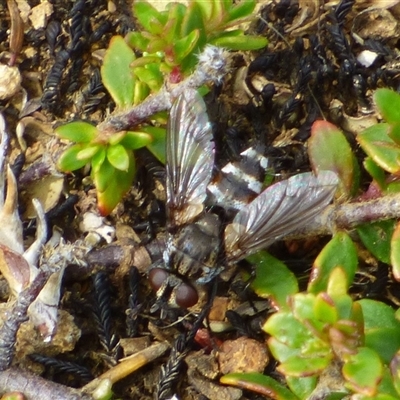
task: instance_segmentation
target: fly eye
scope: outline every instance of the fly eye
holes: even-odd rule
[[[168,275],[168,273],[165,269],[161,268],[154,268],[149,271],[149,281],[152,288],[156,293],[161,286],[162,286],[163,282],[167,279]]]
[[[198,295],[197,291],[193,287],[188,284],[184,283],[182,283],[176,288],[175,295],[175,301],[178,306],[182,308],[188,308],[194,306],[198,301]]]

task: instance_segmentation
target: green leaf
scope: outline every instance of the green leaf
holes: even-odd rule
[[[134,92],[133,105],[137,105],[141,103],[150,93],[150,89],[148,85],[145,83],[140,81],[136,81],[135,84]]]
[[[140,80],[148,85],[153,92],[157,92],[161,87],[164,81],[164,78],[159,68],[161,66],[157,63],[150,63],[143,67],[137,67],[134,69],[134,73]]]
[[[106,158],[106,149],[103,145],[99,150],[93,157],[91,161],[92,169],[93,172],[97,172],[98,171],[105,160]]]
[[[209,9],[213,2],[195,1],[190,1],[186,13],[182,22],[181,32],[179,37],[184,37],[192,33],[193,31],[198,30],[199,34],[198,45],[201,49],[205,45],[206,41],[206,35],[207,29],[203,21],[209,21],[210,16],[203,18],[204,9]]]
[[[344,378],[346,379],[346,386],[355,392],[370,396],[374,396],[376,393],[378,385],[381,380],[383,372],[383,365],[377,353],[371,349],[362,346],[355,355],[350,355],[342,370]]]
[[[266,252],[264,251],[251,256],[247,258],[248,261],[256,266],[255,274],[256,276],[251,285],[256,294],[263,298],[270,298],[274,306],[280,309],[287,307],[287,297],[298,292],[298,284],[295,276],[286,266],[286,265]]]
[[[181,63],[181,61],[196,49],[198,48],[197,44],[200,37],[200,33],[198,29],[196,29],[186,36],[175,41],[173,47],[174,45],[175,60],[176,64]]]
[[[308,142],[308,153],[313,170],[318,174],[321,170],[327,170],[334,171],[340,178],[339,190],[341,195],[343,195],[347,198],[351,196],[355,188],[354,158],[352,150],[347,140],[342,132],[334,125],[326,121],[321,120],[313,123],[311,130],[311,136]]]
[[[123,145],[119,144],[113,146],[109,146],[107,150],[107,158],[111,165],[115,168],[121,171],[128,171],[130,159],[128,152]]]
[[[313,376],[311,377],[299,377],[301,378],[293,377],[286,377],[287,384],[294,394],[295,394],[301,399],[305,399],[310,397],[317,384],[317,377]]]
[[[96,169],[92,169],[92,178],[98,192],[104,192],[114,178],[114,174],[116,173],[116,169],[111,165],[106,158]]]
[[[245,18],[249,16],[253,13],[256,4],[256,0],[242,0],[241,2],[232,6],[227,10],[228,12],[228,20],[229,22]]]
[[[381,190],[386,190],[387,185],[386,182],[386,175],[385,171],[374,162],[370,157],[366,157],[363,163],[364,166],[366,170],[376,182]]]
[[[57,166],[61,171],[68,172],[74,171],[81,168],[89,162],[86,160],[78,160],[77,155],[85,146],[81,144],[76,144],[66,149],[62,154],[57,162]]]
[[[76,159],[79,160],[84,160],[87,162],[100,150],[101,146],[97,144],[95,145],[86,145],[82,148],[83,149],[76,154]]]
[[[395,317],[395,312],[390,306],[378,301],[366,299],[362,299],[357,302],[361,305],[364,317],[365,341],[366,346],[376,351],[385,363],[389,364],[394,355],[400,348],[400,323]],[[382,340],[382,338],[390,338],[390,340]]]
[[[388,133],[389,137],[398,145],[400,145],[400,122],[395,123],[391,124],[391,127]]]
[[[142,131],[151,135],[153,140],[147,147],[152,154],[161,162],[165,165],[165,151],[166,145],[165,141],[166,135],[166,129],[158,127],[146,126],[148,127],[141,127]]]
[[[139,50],[143,52],[147,52],[147,47],[149,43],[150,39],[143,36],[142,33],[138,32],[130,32],[126,35],[125,39],[127,43],[132,49]]]
[[[385,221],[381,221],[373,222],[361,225],[357,227],[357,232],[362,242],[367,249],[377,258],[381,261],[387,264],[390,264],[391,241],[395,227],[395,220],[387,220]]]
[[[286,375],[297,377],[307,377],[319,374],[325,369],[326,369],[330,362],[332,357],[318,357],[308,358],[294,357],[287,360],[281,364],[277,367],[278,371]]]
[[[168,19],[164,31],[164,36],[167,43],[174,43],[175,40],[181,37],[180,33],[182,25],[183,19],[187,12],[187,6],[183,4],[179,3],[170,3],[170,6],[168,10]]]
[[[131,106],[133,102],[135,80],[130,65],[136,58],[133,51],[124,40],[121,36],[114,36],[111,40],[105,55],[103,64],[101,68],[101,74],[104,85],[107,89],[118,107],[125,108]]]
[[[379,123],[368,128],[358,135],[357,140],[367,155],[373,159],[373,161],[385,170],[392,173],[398,173],[400,170],[400,147],[390,138],[388,134],[391,128],[390,124],[384,123]]]
[[[135,161],[132,153],[129,151],[129,166],[128,171],[115,170],[113,176],[106,189],[102,192],[98,191],[98,205],[100,213],[104,216],[110,214],[111,212],[122,199],[123,197],[131,187],[136,171],[135,165]]]
[[[268,45],[268,40],[263,37],[251,35],[247,35],[239,36],[234,35],[232,36],[222,36],[211,40],[209,43],[219,47],[224,47],[231,50],[241,50],[241,51],[262,49]]]
[[[146,146],[152,143],[153,139],[152,135],[146,132],[128,131],[125,136],[120,143],[120,144],[126,148],[131,150],[135,150]]]
[[[379,110],[383,117],[387,122],[392,123],[400,122],[400,95],[392,90],[384,88],[378,89],[375,93],[373,97],[376,104]]]
[[[301,348],[305,343],[313,338],[311,332],[299,321],[295,318],[291,312],[279,312],[272,315],[263,326],[263,330],[281,342],[292,348]],[[280,361],[282,360],[278,357]]]
[[[143,0],[135,0],[133,3],[133,14],[138,20],[142,27],[150,33],[155,34],[159,33],[157,29],[154,32],[153,30],[156,26],[155,22],[162,26],[166,24],[168,16],[165,12],[160,12],[148,2]]]
[[[60,138],[69,140],[73,142],[80,143],[87,143],[91,141],[96,138],[98,132],[95,126],[91,124],[81,121],[75,121],[60,126],[55,129],[55,132]]]
[[[358,263],[357,251],[350,237],[344,232],[338,232],[324,248],[317,257],[314,263],[309,284],[307,290],[311,293],[327,292],[329,278],[332,271],[337,267],[342,267],[346,274],[346,280],[345,284],[347,288],[352,284]]]
[[[278,400],[298,400],[300,399],[287,389],[287,388],[270,377],[257,373],[231,373],[233,374],[228,374],[220,378],[220,382],[224,384],[234,386],[257,393],[270,398]]]
[[[396,281],[400,281],[400,225],[398,222],[392,236],[390,244],[391,248],[390,256],[390,260],[392,265],[392,269],[393,275],[396,280]]]

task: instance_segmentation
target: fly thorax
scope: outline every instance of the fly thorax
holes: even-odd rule
[[[169,245],[167,251],[168,264],[170,268],[180,275],[201,284],[209,282],[219,271],[216,265],[218,255],[220,248],[219,228],[220,224],[218,217],[213,214],[205,214],[198,222],[187,225],[181,229],[174,235],[170,237]]]

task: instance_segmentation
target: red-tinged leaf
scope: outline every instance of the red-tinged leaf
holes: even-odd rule
[[[254,392],[275,400],[296,400],[300,399],[284,386],[270,377],[257,373],[231,373],[220,378],[221,383],[234,386]]]
[[[287,297],[294,294],[299,291],[297,280],[295,276],[286,266],[286,265],[266,252],[263,251],[251,256],[247,258],[250,263],[256,265],[256,277],[252,282],[252,288],[260,297],[269,298],[277,309],[287,308]]]
[[[108,48],[106,52],[101,70],[102,81],[118,107],[125,108],[133,104],[135,80],[130,65],[136,58],[133,51],[121,36],[114,36],[111,40]]]
[[[132,184],[136,171],[135,165],[135,161],[132,153],[128,151],[129,157],[129,167],[127,171],[115,170],[113,177],[106,189],[102,192],[98,192],[98,207],[101,215],[105,216],[110,214],[130,188]]]
[[[294,357],[287,360],[283,363],[278,366],[277,370],[283,374],[295,377],[307,377],[316,375],[320,374],[323,370],[327,368],[331,361],[332,356],[328,355],[325,357],[316,357],[310,358]]]
[[[69,140],[73,142],[80,143],[87,143],[91,141],[96,137],[98,132],[95,126],[91,124],[81,121],[75,121],[60,126],[55,129],[55,132],[60,138]]]
[[[370,396],[374,396],[377,391],[378,385],[382,378],[383,372],[383,365],[377,353],[371,349],[366,347],[359,347],[356,355],[349,356],[348,360],[342,368],[343,375],[346,380],[346,386],[355,392]]]
[[[311,129],[311,136],[308,142],[308,153],[313,170],[318,174],[319,171],[328,170],[335,172],[340,177],[339,190],[342,195],[349,197],[354,192],[355,186],[355,164],[352,150],[343,133],[334,125],[326,121],[315,121]]]
[[[390,258],[392,266],[393,275],[396,280],[400,282],[400,223],[398,222],[393,233],[390,244],[391,248],[390,254]]]
[[[320,253],[314,262],[307,291],[313,293],[326,292],[328,287],[329,278],[333,270],[337,267],[341,267],[345,272],[346,280],[345,284],[347,288],[352,284],[358,263],[357,251],[350,237],[344,232],[338,232],[324,248]]]
[[[394,91],[386,88],[382,88],[377,90],[374,94],[373,98],[379,110],[383,117],[387,122],[392,123],[400,122],[400,95]]]
[[[379,123],[368,128],[357,136],[357,140],[362,148],[373,161],[386,171],[396,174],[400,171],[400,146],[390,138],[389,133],[391,126],[386,123]]]

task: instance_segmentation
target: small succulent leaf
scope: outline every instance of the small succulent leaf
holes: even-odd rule
[[[106,158],[106,150],[104,146],[102,146],[98,152],[94,155],[91,161],[92,169],[93,172],[97,172],[98,171],[105,160]]]
[[[392,266],[392,270],[394,278],[398,281],[400,281],[400,225],[399,221],[396,225],[394,232],[391,238],[390,245],[391,248],[390,253],[390,259]]]
[[[128,152],[129,158],[129,167],[127,171],[116,170],[111,181],[107,187],[104,192],[98,192],[98,205],[101,215],[105,216],[110,214],[130,188],[132,184],[136,172],[135,161],[132,152]]]
[[[357,227],[357,232],[364,246],[379,260],[387,264],[390,264],[391,258],[391,245],[392,237],[394,233],[396,224],[395,220],[387,220],[385,221],[380,221],[364,224]]]
[[[329,296],[337,298],[337,297],[346,296],[348,288],[346,274],[345,270],[341,267],[336,267],[331,271],[328,282],[327,289],[327,293]]]
[[[219,47],[223,47],[232,50],[245,51],[262,49],[268,45],[268,40],[263,37],[251,35],[247,35],[239,36],[234,35],[232,36],[223,36],[210,40],[210,44],[212,44]]]
[[[337,232],[331,240],[320,253],[314,262],[307,290],[311,293],[317,293],[327,291],[328,283],[331,272],[335,267],[342,267],[346,273],[346,281],[347,289],[352,283],[354,278],[358,263],[357,251],[354,244],[349,236],[344,232]]]
[[[233,386],[248,390],[276,400],[298,400],[300,399],[284,386],[271,377],[258,373],[232,373],[221,377],[220,382],[224,384]]]
[[[379,123],[368,128],[357,136],[357,140],[364,151],[368,156],[372,158],[375,163],[386,171],[393,173],[398,173],[400,170],[400,147],[389,137],[390,125],[386,123]]]
[[[153,92],[157,92],[161,87],[163,83],[164,78],[162,74],[159,69],[159,64],[154,63],[150,63],[143,67],[137,67],[134,69],[134,73],[142,82],[146,83]]]
[[[143,52],[147,51],[147,47],[149,43],[150,39],[143,36],[142,33],[138,32],[130,32],[126,35],[125,39],[127,43],[132,49],[139,50]]]
[[[187,11],[187,6],[183,4],[179,3],[170,3],[170,6],[168,10],[168,19],[165,25],[164,30],[164,36],[167,43],[173,43],[177,38],[181,37],[180,32],[182,25],[183,19]]]
[[[359,347],[356,355],[351,355],[344,365],[342,370],[344,378],[346,379],[346,386],[355,392],[370,396],[374,396],[377,391],[378,385],[382,378],[383,372],[383,365],[377,353],[372,349],[365,347]]]
[[[162,52],[166,52],[166,58],[168,53],[167,51],[168,47],[168,45],[164,38],[157,37],[153,37],[149,42],[147,47],[147,51],[152,54],[155,53]]]
[[[175,41],[173,47],[174,48],[175,60],[176,63],[181,63],[183,59],[193,52],[198,48],[197,44],[200,37],[200,33],[198,29],[191,32],[186,36]]]
[[[263,330],[281,342],[293,348],[300,348],[309,340],[313,338],[309,330],[289,312],[279,312],[272,315],[263,326]]]
[[[324,293],[319,293],[316,297],[314,307],[314,317],[320,321],[328,324],[333,325],[338,319],[338,312],[332,300]]]
[[[306,293],[301,292],[297,294],[290,299],[290,304],[294,317],[303,323],[306,321],[311,320],[315,318],[314,312],[316,297],[314,294]]]
[[[69,172],[74,171],[81,168],[87,164],[87,160],[78,160],[77,155],[85,146],[81,144],[78,144],[71,146],[64,151],[61,155],[57,163],[57,167],[64,172]]]
[[[263,298],[270,298],[274,306],[278,309],[284,309],[288,307],[287,302],[288,296],[295,294],[299,291],[297,280],[294,274],[288,269],[284,263],[270,255],[269,253],[263,251],[251,256],[247,258],[248,261],[256,266],[255,274],[256,276],[251,285],[257,295]]]
[[[144,132],[132,131],[128,131],[123,139],[120,143],[123,146],[127,149],[134,150],[144,147],[152,143],[153,142],[153,138],[151,134]]]
[[[132,62],[130,66],[134,71],[135,73],[135,68],[140,67],[144,67],[149,64],[152,63],[154,63],[158,65],[161,63],[162,59],[159,55],[149,55],[147,56],[143,56],[139,58]]]
[[[76,155],[76,159],[80,161],[82,160],[87,162],[99,151],[102,146],[95,144],[97,145],[85,145]]]
[[[164,28],[164,24],[160,23],[156,18],[152,18],[148,20],[148,25],[149,27],[148,32],[155,36],[162,36],[163,34]]]
[[[256,3],[256,1],[254,0],[243,0],[227,9],[228,15],[228,22],[233,22],[231,21],[239,20],[245,18],[249,16],[253,13]]]
[[[392,123],[388,133],[389,137],[398,145],[400,145],[400,121],[399,121],[395,123]]]
[[[339,194],[348,198],[354,191],[355,187],[354,155],[351,148],[343,133],[334,125],[326,121],[319,120],[313,123],[311,130],[311,136],[308,142],[308,153],[313,170],[317,175],[320,171],[327,170],[334,171],[339,177]]]
[[[381,190],[385,190],[387,186],[386,181],[386,175],[385,171],[374,162],[371,157],[366,157],[363,163],[364,167],[366,170],[376,182]]]
[[[150,94],[150,90],[149,86],[145,83],[140,81],[136,81],[135,84],[134,92],[133,105],[137,105],[143,102],[144,99]]]
[[[152,30],[154,27],[154,21],[156,21],[160,24],[164,26],[167,21],[168,15],[164,12],[160,12],[148,2],[143,0],[137,0],[133,2],[133,13],[139,22],[142,27],[147,31],[153,34],[157,34],[159,32],[153,32]]]
[[[108,186],[110,182],[114,179],[114,175],[117,170],[111,165],[106,158],[97,169],[92,169],[92,177],[95,185],[98,192],[104,192]]]
[[[191,8],[190,12],[194,14],[193,16],[190,16],[189,20],[186,22],[187,26],[182,33],[186,34],[190,32],[190,31],[194,29],[201,28],[201,26],[195,25],[200,23],[204,25],[204,21],[210,21],[213,13],[214,5],[213,1],[206,2],[201,0],[195,0],[190,2],[190,6]],[[191,19],[195,16],[197,18],[192,21]],[[200,18],[201,22],[196,20]]]
[[[310,377],[303,377],[299,378],[295,377],[290,377],[286,377],[286,381],[291,391],[301,399],[308,399],[311,395],[317,384],[317,377],[314,376]]]
[[[375,350],[387,365],[400,348],[400,323],[395,317],[395,311],[389,306],[379,301],[367,299],[364,299],[357,301],[361,306],[364,318],[365,346]],[[381,340],[385,337],[390,338],[390,340]]]
[[[108,144],[112,146],[117,144],[121,142],[121,140],[125,137],[126,133],[126,131],[122,131],[114,133],[109,137],[108,142]]]
[[[317,375],[321,373],[328,366],[331,361],[331,357],[318,357],[308,358],[294,357],[287,360],[283,363],[278,366],[277,369],[280,372],[285,375],[296,377],[307,377]]]
[[[389,123],[393,123],[400,122],[400,95],[392,90],[385,88],[381,88],[383,89],[379,89],[374,93],[373,98],[380,112],[385,120]]]
[[[214,2],[195,1],[191,1],[188,6],[187,10],[182,22],[181,31],[179,37],[184,37],[188,35],[192,32],[196,30],[199,32],[198,47],[199,45],[201,49],[204,46],[207,40],[206,34],[207,28],[204,21],[209,21],[210,17],[203,18],[204,12],[208,13],[212,7]]]
[[[121,36],[113,36],[105,55],[103,64],[101,68],[101,74],[103,83],[119,108],[125,108],[132,105],[133,99],[135,82],[130,65],[136,58],[134,52]]]
[[[293,347],[281,342],[278,338],[274,337],[270,337],[268,340],[268,347],[271,353],[275,359],[281,362],[283,362],[288,359],[295,356],[300,356],[301,352],[299,348]]]
[[[161,162],[165,165],[165,150],[166,146],[165,142],[166,136],[166,129],[158,127],[146,126],[148,127],[141,127],[141,131],[151,135],[153,139],[151,143],[146,146],[152,154]]]
[[[107,158],[111,165],[115,168],[121,171],[128,171],[130,161],[130,157],[129,156],[128,151],[123,145],[119,144],[113,146],[109,146],[107,150]]]
[[[91,141],[96,137],[98,132],[95,126],[86,122],[82,121],[75,121],[60,126],[55,129],[55,132],[60,138],[69,140],[73,142],[80,143],[87,143]]]

